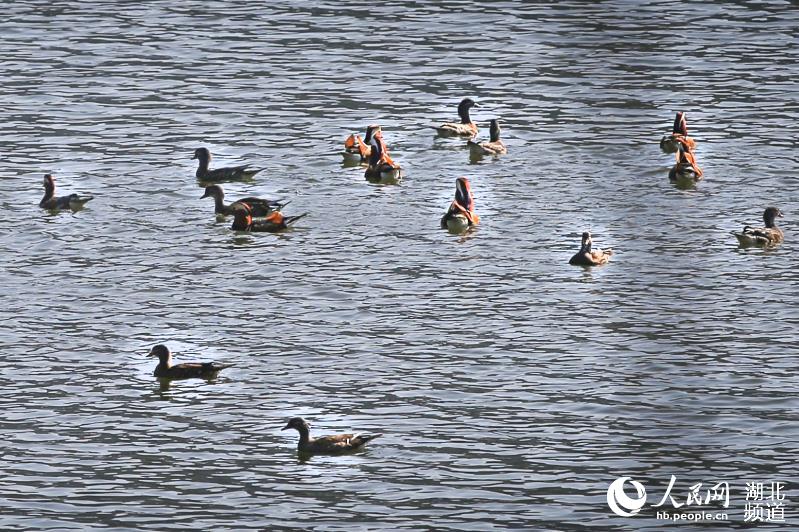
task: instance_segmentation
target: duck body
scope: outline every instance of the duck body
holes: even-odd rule
[[[362,139],[360,135],[352,134],[345,140],[345,149],[342,153],[345,163],[354,164],[359,164],[368,162],[371,152],[371,140],[374,132],[381,130],[379,125],[369,125],[366,130],[365,137]]]
[[[437,135],[443,137],[457,137],[462,136],[473,137],[477,135],[478,131],[478,126],[470,119],[470,108],[479,106],[471,98],[465,98],[460,103],[458,107],[458,113],[460,118],[460,122],[448,122],[436,127]]]
[[[282,430],[293,429],[298,430],[300,437],[298,444],[298,452],[304,454],[344,454],[355,451],[361,448],[370,441],[383,435],[379,433],[375,434],[344,434],[325,436],[314,438],[310,437],[310,423],[300,417],[290,418],[287,424]]]
[[[609,261],[612,254],[612,249],[600,250],[602,249],[592,249],[592,240],[589,232],[584,232],[582,236],[581,248],[569,261],[569,265],[590,266],[604,265]]]
[[[676,183],[695,182],[701,180],[703,176],[703,172],[696,162],[696,158],[693,152],[689,151],[684,143],[681,140],[678,144],[678,148],[675,165],[669,170],[669,180]]]
[[[250,197],[240,199],[229,205],[224,203],[225,193],[220,185],[211,185],[206,187],[203,195],[200,199],[208,197],[214,198],[215,204],[215,213],[219,215],[234,215],[234,203],[246,203],[252,210],[252,216],[259,217],[263,217],[281,209],[289,203],[282,200],[272,200],[261,198]]]
[[[468,140],[467,144],[473,156],[484,156],[489,155],[494,156],[507,153],[507,149],[500,137],[501,130],[497,119],[492,119],[490,123],[490,141],[477,142],[472,140]]]
[[[687,121],[684,112],[677,112],[676,114],[672,133],[668,135],[664,135],[660,142],[660,147],[663,152],[668,153],[675,153],[679,150],[679,146],[682,145],[689,151],[693,152],[696,147],[696,143],[692,138],[688,136]]]
[[[224,167],[211,170],[209,167],[211,159],[210,151],[206,148],[202,147],[196,149],[192,158],[199,160],[199,165],[195,175],[198,180],[205,183],[237,181],[251,179],[265,168],[253,168],[248,165],[244,165],[233,167]]]
[[[93,199],[93,196],[81,196],[74,193],[67,196],[55,197],[55,182],[54,177],[50,174],[44,175],[44,183],[45,193],[39,205],[42,208],[50,210],[57,210],[66,209],[77,210],[83,207],[84,204]]]
[[[367,180],[374,182],[395,182],[401,180],[403,176],[402,170],[399,164],[393,161],[389,154],[384,140],[382,136],[382,131],[378,130],[372,134],[371,142],[371,147],[368,167],[365,171],[364,176]]]
[[[155,345],[147,356],[159,358],[159,362],[153,373],[154,377],[169,379],[203,378],[208,379],[215,377],[219,371],[232,366],[232,364],[223,364],[215,362],[172,364],[172,355],[168,348],[162,344]]]
[[[234,216],[234,220],[231,229],[238,231],[259,232],[279,232],[284,230],[294,223],[308,214],[286,217],[279,211],[274,211],[264,218],[254,218],[252,209],[246,202],[237,202],[230,205]]]
[[[454,233],[461,233],[478,224],[480,219],[474,210],[474,201],[469,180],[464,177],[459,177],[456,181],[456,187],[455,198],[441,219],[440,224],[442,228]]]
[[[784,216],[777,207],[770,207],[765,210],[763,217],[766,227],[760,228],[754,228],[750,226],[745,226],[741,232],[732,232],[736,237],[741,247],[768,247],[780,244],[784,239],[784,233],[775,223],[775,218]]]

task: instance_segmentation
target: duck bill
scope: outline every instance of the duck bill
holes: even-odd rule
[[[203,199],[210,196],[210,195],[207,191],[199,198],[202,199]]]
[[[155,357],[155,353],[154,355],[153,351],[151,351],[147,353],[146,358],[151,358]]]
[[[286,430],[291,428],[291,427],[288,423],[286,426],[281,429],[282,430]]]

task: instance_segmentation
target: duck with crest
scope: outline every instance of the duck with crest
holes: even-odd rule
[[[497,119],[492,119],[490,122],[490,141],[477,142],[471,139],[467,141],[472,156],[498,155],[507,153],[507,149],[506,147],[500,138],[501,129]]]
[[[210,170],[209,167],[212,157],[210,151],[204,147],[195,149],[192,159],[198,159],[199,165],[195,175],[198,180],[202,182],[222,182],[244,180],[249,180],[265,168],[253,168],[248,165],[244,165],[233,167],[226,167]]]
[[[310,423],[301,417],[294,417],[289,419],[286,426],[281,430],[294,429],[299,432],[298,452],[302,454],[343,454],[358,450],[370,441],[381,436],[381,433],[373,434],[344,434],[325,436],[314,438],[310,437]]]
[[[440,223],[441,227],[455,233],[461,233],[478,224],[480,219],[474,209],[474,200],[469,180],[465,177],[460,177],[456,179],[455,198],[446,212],[442,217]]]
[[[67,196],[55,197],[56,186],[54,177],[50,174],[46,174],[43,181],[45,192],[44,196],[38,205],[42,208],[51,210],[64,209],[68,209],[77,210],[83,207],[85,203],[93,199],[93,196],[80,196],[74,193]]]
[[[776,207],[769,207],[764,210],[763,218],[766,227],[760,228],[754,228],[750,226],[745,226],[741,232],[733,232],[742,247],[758,246],[767,247],[774,246],[782,242],[784,238],[784,234],[781,228],[777,227],[775,220],[778,217],[783,217],[781,210]]]
[[[172,354],[166,345],[158,344],[153,347],[147,356],[150,357],[157,357],[159,362],[154,371],[153,375],[158,378],[171,379],[200,378],[209,379],[215,377],[219,371],[232,366],[232,364],[223,364],[215,362],[196,362],[176,364],[172,365]]]
[[[693,152],[696,148],[696,144],[694,140],[688,136],[687,122],[686,117],[684,112],[677,112],[675,118],[673,126],[673,132],[669,135],[664,135],[660,142],[660,147],[663,152],[668,153],[677,153],[680,143],[689,151]]]
[[[234,220],[231,229],[238,231],[261,232],[278,232],[287,229],[290,225],[309,214],[305,213],[300,215],[287,217],[277,210],[272,212],[264,218],[254,218],[253,209],[247,202],[240,201],[230,205],[234,216]]]
[[[592,249],[592,240],[590,232],[587,231],[582,234],[581,246],[579,251],[570,259],[569,264],[573,265],[588,266],[594,266],[606,264],[609,261],[612,254],[612,249],[600,250],[602,249]]]
[[[479,107],[477,103],[470,98],[464,98],[460,103],[458,107],[458,114],[460,118],[460,122],[448,122],[436,127],[437,134],[442,137],[452,137],[463,136],[474,137],[478,132],[477,125],[470,119],[470,109],[473,107]]]
[[[693,152],[688,150],[682,142],[679,142],[676,157],[676,162],[669,172],[669,181],[677,183],[692,183],[701,180],[703,176],[703,172],[696,162],[696,158]]]
[[[372,137],[375,132],[380,131],[380,125],[371,125],[366,128],[365,137],[362,139],[360,135],[352,134],[345,140],[345,149],[342,153],[346,163],[357,164],[368,162],[371,151],[371,143]]]
[[[246,203],[252,210],[252,215],[258,217],[267,216],[273,212],[281,209],[289,203],[282,200],[274,200],[252,197],[238,199],[235,203]],[[221,185],[210,185],[205,188],[205,192],[200,199],[210,197],[214,198],[215,204],[215,213],[219,215],[234,215],[233,204],[227,205],[224,202],[225,193]]]
[[[399,180],[403,177],[400,165],[394,161],[390,156],[385,142],[382,135],[382,130],[378,130],[372,133],[369,163],[364,175],[367,180],[374,181],[395,181]]]

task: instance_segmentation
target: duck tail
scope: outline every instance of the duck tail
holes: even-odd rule
[[[375,439],[383,435],[382,433],[376,433],[374,434],[360,434],[359,433],[358,438],[360,441],[360,445],[363,445],[374,439]]]
[[[304,217],[308,215],[310,213],[304,213],[302,214],[297,216],[285,217],[284,219],[286,226],[290,225]]]

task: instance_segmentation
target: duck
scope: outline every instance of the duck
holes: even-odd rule
[[[233,167],[226,167],[209,170],[209,165],[212,158],[209,150],[203,146],[195,150],[192,159],[196,159],[200,162],[195,175],[198,180],[205,182],[211,182],[215,181],[220,182],[242,180],[249,180],[265,168],[253,168],[248,165],[244,165]]]
[[[300,437],[298,444],[298,452],[305,454],[342,454],[358,450],[370,441],[381,436],[383,433],[369,434],[344,434],[325,436],[314,438],[310,438],[310,423],[301,417],[293,417],[288,420],[286,426],[281,430],[293,429],[298,430]]]
[[[470,119],[470,108],[479,106],[475,101],[470,98],[464,98],[460,103],[458,107],[458,112],[461,122],[457,123],[453,122],[445,123],[435,128],[438,135],[444,137],[463,136],[474,137],[478,132],[477,125]]]
[[[371,147],[369,163],[364,175],[367,180],[374,181],[395,181],[400,180],[403,176],[401,166],[390,157],[380,129],[373,133],[370,143]]]
[[[660,142],[660,147],[663,152],[668,153],[677,153],[679,146],[682,143],[687,150],[692,152],[696,149],[696,144],[694,140],[688,136],[687,124],[686,117],[684,112],[677,112],[674,120],[673,131],[670,135],[664,135]]]
[[[352,134],[345,140],[345,150],[342,152],[345,162],[356,164],[368,162],[371,151],[371,142],[373,133],[381,129],[379,125],[371,125],[366,128],[365,138],[361,139],[360,135]]]
[[[80,196],[74,193],[67,196],[57,197],[55,195],[56,186],[54,177],[50,174],[45,174],[43,181],[45,192],[44,196],[38,205],[42,208],[53,210],[62,209],[69,209],[76,210],[82,208],[84,204],[93,199],[93,196]]]
[[[231,204],[231,208],[234,216],[234,220],[231,229],[238,231],[261,232],[278,232],[285,229],[298,220],[306,216],[309,213],[288,217],[284,216],[280,211],[275,210],[264,218],[256,219],[253,218],[253,208],[246,202],[241,201]]]
[[[692,151],[687,150],[683,143],[679,141],[675,165],[669,170],[669,180],[673,182],[695,182],[701,180],[703,176],[703,170],[697,165],[695,156]]]
[[[573,265],[588,266],[594,266],[606,264],[609,260],[613,252],[612,249],[601,250],[597,249],[592,250],[592,241],[590,232],[587,231],[582,234],[582,238],[580,250],[569,260],[569,264]]]
[[[209,379],[215,377],[219,371],[232,366],[232,364],[223,364],[215,362],[200,362],[184,363],[172,365],[172,354],[167,346],[159,344],[154,346],[146,357],[157,357],[159,362],[153,373],[154,377],[171,379],[200,378]]]
[[[750,226],[745,226],[741,232],[733,232],[739,242],[740,246],[746,247],[753,246],[762,246],[766,247],[776,245],[782,242],[784,238],[784,233],[775,223],[775,217],[783,217],[783,214],[779,208],[775,207],[769,207],[764,210],[763,218],[766,227],[760,228],[754,228]]]
[[[501,129],[497,119],[492,119],[490,122],[490,141],[477,142],[471,139],[466,142],[469,147],[473,156],[492,155],[498,155],[507,153],[507,149],[506,147],[500,138]]]
[[[258,217],[266,216],[275,211],[281,209],[289,203],[282,200],[270,200],[261,198],[249,197],[235,201],[235,203],[246,203],[252,210],[252,215]],[[210,185],[205,188],[205,192],[200,199],[211,197],[215,199],[215,213],[221,215],[234,215],[233,204],[227,205],[224,202],[225,195],[221,185]]]
[[[440,222],[441,228],[446,229],[454,233],[461,233],[478,224],[480,219],[478,215],[474,212],[474,201],[469,180],[465,177],[460,177],[456,179],[455,198],[446,212],[442,217]]]

